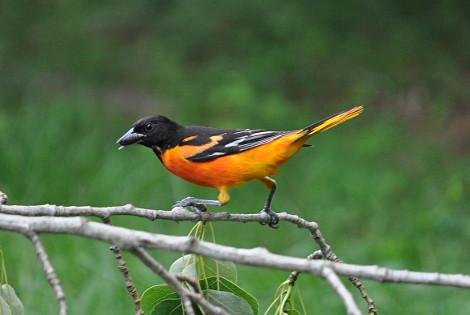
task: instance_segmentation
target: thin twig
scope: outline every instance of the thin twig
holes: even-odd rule
[[[0,192],[0,205],[2,205],[6,204],[8,200],[8,196],[4,193],[1,190]]]
[[[348,277],[348,279],[359,291],[361,295],[366,302],[368,306],[368,314],[378,315],[378,311],[375,305],[374,301],[367,292],[365,287],[360,280],[356,277]]]
[[[331,246],[327,243],[325,239],[322,235],[319,229],[315,229],[314,231],[311,231],[311,235],[320,247],[320,252],[314,252],[315,258],[316,259],[326,258],[325,259],[339,263],[344,263],[332,250]],[[351,283],[358,289],[361,295],[367,303],[368,307],[369,314],[377,315],[378,311],[375,305],[374,301],[367,292],[365,287],[356,276],[349,276],[348,278]]]
[[[51,263],[43,245],[36,233],[31,231],[23,234],[26,236],[32,241],[36,249],[37,254],[42,262],[43,268],[46,273],[48,281],[53,289],[57,300],[59,305],[59,315],[67,315],[67,306],[64,291],[62,287],[61,282],[56,272]]]
[[[347,289],[341,281],[337,274],[330,268],[323,268],[323,274],[324,278],[329,282],[333,289],[339,296],[342,300],[346,308],[348,315],[362,315],[351,293]]]
[[[115,245],[110,245],[110,249],[114,254],[118,267],[125,280],[126,289],[131,296],[133,300],[134,304],[135,312],[136,315],[143,315],[144,313],[141,307],[141,303],[139,295],[131,277],[128,270],[127,265],[122,257],[120,247]]]
[[[193,289],[196,293],[202,293],[202,292],[199,281],[196,279],[187,275],[181,274],[175,274],[176,278],[181,282],[185,282],[189,284]]]
[[[195,313],[194,309],[192,305],[191,300],[182,286],[176,277],[166,270],[161,264],[156,261],[147,253],[141,248],[136,248],[130,251],[136,256],[148,267],[162,278],[171,288],[175,290],[180,297],[184,306],[185,312],[189,315],[194,315]]]
[[[366,290],[365,286],[360,281],[357,277],[353,276],[349,276],[348,279],[359,291],[361,295],[366,302],[368,306],[368,310],[369,314],[378,315],[378,311],[375,305],[375,303]],[[329,254],[330,259],[329,260],[340,263],[344,263],[341,259],[336,256],[331,250]],[[322,259],[324,254],[320,251],[316,251],[316,252],[309,256],[315,257],[312,259]]]
[[[347,313],[352,315],[355,314],[361,314],[361,313],[352,295],[343,284],[337,274],[330,268],[325,268],[323,271],[323,276],[330,284],[343,301],[344,304],[347,310]],[[352,282],[352,278],[356,279],[356,286],[360,289],[361,293],[364,298],[368,297],[370,298],[365,290],[365,287],[360,283],[358,279],[354,277],[347,277]],[[313,260],[323,259],[323,254],[321,250],[319,250],[309,255],[306,259]],[[296,281],[300,273],[301,272],[295,271],[290,274],[289,281],[292,283]],[[374,303],[372,300],[372,306]],[[369,309],[370,312],[370,306]]]
[[[81,216],[93,216],[105,219],[115,215],[126,215],[142,217],[151,220],[161,219],[175,221],[193,221],[199,218],[199,215],[182,207],[174,207],[171,211],[165,210],[157,210],[134,207],[131,203],[123,206],[103,207],[79,206],[63,206],[47,204],[44,205],[34,205],[30,206],[16,205],[8,205],[0,206],[0,213],[9,214],[14,214],[26,216],[52,216],[56,217]],[[226,212],[203,212],[201,215],[201,221],[217,221],[252,222],[269,222],[270,218],[265,213],[247,214],[237,214]],[[318,228],[317,223],[308,221],[296,215],[293,215],[283,212],[278,214],[281,221],[287,221],[295,224],[299,227],[308,229],[312,231]]]
[[[121,250],[118,245],[110,245],[110,249],[114,254],[115,259],[117,263],[118,268],[123,276],[125,281],[126,288],[128,292],[131,296],[133,300],[135,309],[135,315],[143,315],[144,313],[141,307],[139,295],[131,277],[128,270],[127,265],[121,254]],[[103,219],[105,224],[111,225],[111,222],[109,218]]]
[[[314,260],[322,259],[323,258],[323,254],[322,254],[321,250],[318,250],[314,252],[308,256],[307,255],[307,259]]]
[[[219,307],[214,305],[207,301],[201,293],[192,292],[182,285],[176,275],[168,271],[159,263],[155,260],[146,252],[142,248],[137,247],[130,251],[135,255],[146,265],[163,279],[171,288],[175,290],[182,300],[186,314],[191,315],[195,314],[192,303],[193,301],[201,306],[207,314],[229,315],[226,311]]]

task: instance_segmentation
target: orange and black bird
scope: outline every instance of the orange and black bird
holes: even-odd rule
[[[306,141],[314,135],[333,127],[360,114],[363,110],[362,105],[331,116],[299,130],[289,131],[282,131],[258,129],[223,129],[201,126],[183,126],[161,115],[155,115],[143,118],[134,123],[131,129],[120,138],[117,142],[121,147],[136,144],[140,144],[152,149],[164,166],[172,173],[194,184],[218,189],[219,193],[217,200],[208,200],[189,197],[177,202],[173,207],[192,207],[200,217],[201,211],[207,205],[223,206],[230,201],[229,188],[238,186],[252,180],[260,180],[270,191],[264,207],[261,211],[267,213],[270,218],[269,226],[276,227],[280,217],[271,209],[271,202],[276,189],[276,181],[268,176],[278,173],[277,169],[299,151],[302,147],[309,146]]]

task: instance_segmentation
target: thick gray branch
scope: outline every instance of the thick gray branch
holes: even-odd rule
[[[23,233],[30,231],[38,233],[55,233],[77,235],[104,241],[115,244],[126,250],[131,251],[136,248],[158,249],[179,252],[196,254],[222,260],[248,265],[285,270],[295,270],[323,277],[323,268],[330,268],[339,275],[346,276],[356,276],[386,282],[393,282],[440,285],[466,288],[470,289],[470,276],[459,274],[448,274],[421,272],[416,272],[405,270],[396,270],[375,266],[365,266],[337,263],[329,261],[317,261],[274,254],[263,248],[243,249],[230,247],[202,241],[192,237],[171,236],[132,230],[120,227],[109,226],[82,218],[32,217],[27,217],[12,215],[0,214],[0,229]]]

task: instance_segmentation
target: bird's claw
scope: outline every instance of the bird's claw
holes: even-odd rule
[[[183,199],[176,202],[172,207],[173,208],[177,207],[181,207],[194,206],[193,200],[195,199],[192,197],[187,197]]]
[[[204,205],[199,205],[201,208],[200,208],[197,206],[190,206],[193,210],[197,216],[194,220],[191,221],[195,222],[198,222],[202,220],[202,213],[208,210],[207,209]],[[205,210],[202,210],[201,211],[202,206]]]
[[[268,223],[264,222],[260,222],[261,225],[266,225],[266,224],[270,227],[277,230],[279,221],[280,220],[279,215],[270,209],[265,207],[259,212],[262,213],[266,213],[269,217],[269,221]]]
[[[202,220],[202,212],[207,212],[207,208],[205,204],[202,204],[194,202],[194,198],[192,197],[188,197],[176,202],[172,207],[172,208],[179,207],[189,207],[194,211],[197,216],[198,217],[194,220],[194,222],[198,222]]]

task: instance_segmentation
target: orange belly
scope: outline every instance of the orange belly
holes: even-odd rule
[[[260,179],[266,176],[276,174],[279,167],[297,153],[307,139],[303,141],[293,142],[299,136],[287,136],[257,147],[239,153],[228,155],[206,162],[194,162],[188,161],[185,157],[190,156],[190,152],[194,152],[194,147],[190,146],[182,146],[173,148],[165,151],[161,156],[163,163],[168,170],[174,174],[190,182],[198,185],[216,188],[226,186],[228,187],[237,186],[254,179]]]

